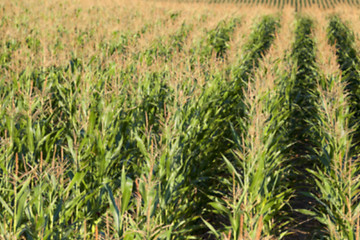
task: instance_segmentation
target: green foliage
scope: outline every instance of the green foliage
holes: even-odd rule
[[[229,47],[228,43],[230,40],[230,34],[234,31],[235,27],[239,24],[239,19],[233,19],[228,23],[224,22],[226,21],[221,21],[217,26],[215,29],[209,31],[207,37],[207,46],[210,48],[205,48],[204,51],[211,55],[211,52],[214,51],[216,55],[216,57],[221,58],[223,58],[226,51]]]
[[[151,45],[149,49],[148,49],[139,56],[140,59],[144,59],[147,65],[151,65],[156,59],[160,58],[164,58],[166,62],[171,60],[172,55],[176,53],[181,51],[184,43],[189,33],[193,27],[192,25],[187,25],[184,21],[180,28],[167,39],[167,40],[160,37],[155,40]]]
[[[236,65],[232,67],[232,78],[235,80],[236,84],[240,84],[242,80],[246,83],[249,79],[250,74],[254,67],[258,67],[259,61],[269,48],[275,37],[275,33],[277,28],[279,28],[279,20],[271,16],[265,16],[259,23],[254,25],[253,30],[249,37],[248,41],[244,47],[244,54],[240,57],[239,61]]]
[[[238,18],[233,18],[229,20],[223,20],[219,22],[217,26],[213,29],[206,31],[206,38],[199,41],[196,46],[190,50],[193,57],[191,61],[194,64],[198,62],[205,67],[210,58],[214,55],[218,60],[224,60],[226,57],[226,52],[229,47],[229,44],[231,36],[235,30],[236,27],[240,25],[241,20]]]

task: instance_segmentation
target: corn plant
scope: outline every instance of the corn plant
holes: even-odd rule
[[[322,128],[322,148],[319,153],[322,164],[318,169],[308,171],[314,176],[318,189],[318,193],[312,195],[319,203],[317,208],[312,213],[326,228],[323,235],[330,239],[355,239],[359,237],[359,199],[358,195],[359,181],[358,171],[359,167],[358,159],[351,156],[352,141],[351,134],[354,130],[348,128],[351,115],[350,106],[347,102],[348,98],[344,92],[344,87],[339,78],[332,77],[328,79],[322,92],[321,99],[322,114],[320,119]]]
[[[360,139],[359,138],[359,130],[357,130],[358,127],[360,103],[359,94],[360,79],[359,70],[359,64],[360,64],[356,49],[354,45],[354,34],[350,30],[341,20],[338,16],[333,16],[330,20],[328,28],[328,35],[330,44],[335,45],[336,49],[337,49],[336,53],[338,58],[337,60],[339,64],[342,71],[342,81],[346,84],[345,91],[349,93],[349,98],[350,110],[352,113],[352,115],[349,127],[351,128],[355,128],[354,134],[352,138],[354,142],[352,149],[352,154],[356,154],[359,152],[358,147]]]

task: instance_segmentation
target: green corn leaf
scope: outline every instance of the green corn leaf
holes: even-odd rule
[[[13,218],[14,213],[13,212],[9,206],[4,199],[0,196],[0,202],[2,205]]]
[[[65,194],[68,194],[72,189],[73,191],[73,188],[75,184],[79,186],[86,174],[85,172],[77,172],[73,177],[71,180],[71,181],[68,186],[67,186],[65,190]]]
[[[201,218],[202,220],[205,224],[216,237],[218,239],[220,239],[220,235],[210,223],[202,218]]]
[[[121,188],[122,197],[121,214],[123,215],[127,209],[131,196],[133,184],[132,180],[126,177],[125,168],[123,165],[122,171],[122,175]]]
[[[110,204],[110,208],[114,219],[114,222],[115,226],[114,227],[118,234],[122,233],[121,232],[121,217],[120,212],[117,205],[111,189],[108,185],[109,184],[105,184],[105,189],[107,190],[108,194],[108,196]]]
[[[222,214],[226,213],[224,214],[230,215],[230,211],[220,203],[218,202],[211,202],[208,204],[218,211],[219,214]]]

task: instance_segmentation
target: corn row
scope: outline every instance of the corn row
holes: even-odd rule
[[[346,25],[341,21],[339,17],[333,16],[329,22],[328,31],[329,40],[330,44],[335,45],[336,49],[337,60],[339,65],[342,72],[341,80],[345,83],[345,90],[349,95],[348,100],[350,107],[350,111],[353,115],[350,119],[349,127],[355,130],[352,137],[353,143],[351,154],[356,155],[359,151],[360,133],[358,127],[360,116],[360,99],[359,95],[360,79],[359,70],[360,63],[358,55],[354,45],[354,35]]]
[[[291,71],[282,77],[279,83],[279,92],[276,94],[285,98],[280,98],[280,104],[275,107],[280,110],[284,122],[283,126],[278,132],[282,137],[279,145],[282,156],[286,159],[286,163],[288,167],[288,171],[285,177],[294,196],[292,198],[289,203],[292,208],[287,210],[289,219],[289,223],[286,229],[290,232],[302,238],[306,238],[315,233],[310,231],[315,227],[320,228],[318,223],[312,217],[307,214],[314,207],[312,199],[307,195],[315,190],[313,180],[306,173],[308,169],[313,169],[319,164],[318,155],[318,150],[322,148],[319,144],[320,139],[318,131],[319,128],[317,118],[319,111],[317,101],[318,95],[317,91],[318,77],[317,68],[315,60],[315,44],[311,34],[313,23],[311,19],[300,16],[296,23],[295,32],[295,38],[289,58],[290,64],[287,68]],[[303,236],[301,232],[305,232]]]
[[[222,78],[212,80],[212,88],[207,90],[198,102],[199,106],[206,106],[206,108],[195,111],[185,118],[191,120],[188,126],[194,126],[192,116],[201,114],[201,121],[207,127],[195,132],[190,128],[185,132],[193,132],[195,138],[194,143],[203,143],[200,145],[185,145],[184,153],[189,152],[193,153],[189,157],[189,170],[188,177],[189,185],[195,185],[200,190],[199,203],[203,210],[207,214],[202,214],[202,220],[208,228],[210,226],[211,234],[220,235],[214,229],[221,228],[223,217],[218,217],[224,215],[227,217],[226,207],[221,207],[216,197],[225,193],[232,188],[223,184],[231,180],[232,173],[224,171],[220,167],[216,170],[208,166],[224,166],[225,162],[221,161],[222,156],[230,155],[229,151],[233,145],[233,138],[237,131],[243,131],[242,127],[245,108],[243,96],[247,79],[239,79],[243,76],[249,77],[246,73],[251,74],[251,69],[257,66],[259,59],[265,54],[274,38],[275,31],[278,25],[277,19],[268,16],[261,19],[259,23],[255,24],[248,43],[245,47],[239,61],[231,69],[230,82],[226,84],[222,83]],[[253,64],[248,64],[246,68],[237,69],[237,67],[242,66],[241,62],[250,62],[252,58]],[[208,198],[212,201],[202,202]],[[214,171],[216,171],[216,178],[214,178]],[[197,168],[196,172],[190,171]],[[217,124],[209,124],[214,121]],[[254,46],[262,46],[257,48]]]
[[[319,158],[322,164],[315,170],[309,170],[315,180],[318,189],[317,194],[311,194],[319,203],[315,210],[310,213],[315,217],[325,226],[322,235],[330,239],[356,239],[360,237],[359,228],[359,198],[357,193],[359,186],[358,181],[359,163],[356,157],[357,146],[357,127],[354,121],[356,121],[356,92],[358,75],[356,69],[357,58],[355,49],[353,47],[353,37],[350,31],[341,21],[338,17],[334,16],[329,20],[328,33],[330,43],[335,44],[338,62],[343,73],[336,76],[331,76],[326,79],[322,79],[321,100],[321,105],[322,111],[319,116],[322,149],[319,153]]]

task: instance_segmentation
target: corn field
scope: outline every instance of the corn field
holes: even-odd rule
[[[0,0],[0,239],[121,239],[125,240],[216,239],[222,240],[299,239],[360,239],[360,52],[360,10],[356,2],[322,1],[222,1],[213,5],[204,1],[82,0],[70,1]]]

